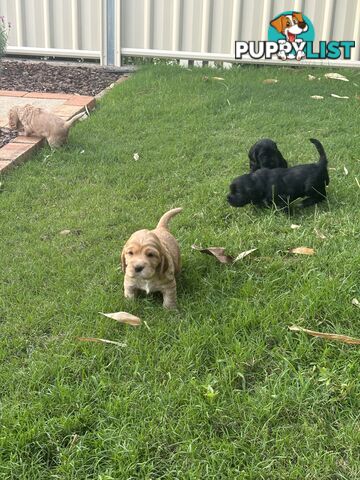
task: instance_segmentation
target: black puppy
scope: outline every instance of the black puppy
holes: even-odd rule
[[[270,169],[266,168],[260,169],[252,173],[243,175],[235,179],[230,186],[230,193],[227,198],[231,206],[240,207],[250,203],[259,206],[270,206],[273,204],[280,208],[288,209],[289,204],[298,198],[307,197],[302,202],[302,206],[309,206],[320,202],[326,198],[326,192],[325,185],[329,185],[329,178],[327,168],[327,158],[322,144],[317,139],[310,139],[319,152],[320,158],[317,163],[301,165],[289,168],[280,168]]]
[[[287,163],[285,159],[284,159],[275,142],[270,139],[261,139],[253,145],[249,151],[248,155],[250,162],[250,171],[253,172],[261,168],[267,168],[271,169],[276,168],[287,168]]]

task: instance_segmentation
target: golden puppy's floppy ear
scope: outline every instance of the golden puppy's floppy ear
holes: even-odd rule
[[[274,27],[279,33],[283,33],[284,17],[284,15],[282,15],[277,18],[276,18],[270,22],[270,25]]]
[[[124,247],[121,254],[121,267],[123,272],[126,273],[126,268],[125,251],[125,245]]]
[[[159,267],[159,271],[160,275],[164,275],[167,271],[168,270],[170,265],[169,256],[167,252],[162,248],[160,252],[160,257],[161,259]]]
[[[8,115],[8,122],[10,129],[17,129],[19,120],[18,114],[16,109],[14,107],[10,109]]]

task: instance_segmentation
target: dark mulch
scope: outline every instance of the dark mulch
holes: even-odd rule
[[[17,131],[13,131],[7,128],[0,128],[0,148],[11,141],[14,138],[18,135],[18,132]]]
[[[105,88],[115,82],[121,75],[121,73],[95,66],[90,67],[69,65],[58,65],[47,62],[16,61],[8,60],[3,60],[0,64],[0,89],[5,90],[13,90],[33,92],[47,92],[73,94],[88,95],[93,96],[97,94]]]

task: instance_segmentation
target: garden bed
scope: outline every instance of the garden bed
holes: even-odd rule
[[[84,66],[61,64],[54,64],[47,62],[31,61],[3,60],[0,65],[0,89],[13,91],[16,90],[32,92],[45,92],[75,94],[94,96],[116,81],[124,73],[95,66]]]
[[[7,128],[3,127],[4,128],[0,128],[0,148],[11,141],[13,139],[18,135],[18,132],[17,131],[13,131]]]

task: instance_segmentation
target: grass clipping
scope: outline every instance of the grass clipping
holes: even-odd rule
[[[344,335],[325,333],[311,330],[298,326],[295,325],[287,327],[292,331],[298,331],[306,333],[312,336],[317,337],[323,338],[328,340],[332,340],[348,344],[353,344],[360,345],[360,339],[358,339]]]
[[[126,343],[123,343],[110,340],[101,338],[89,337],[78,337],[78,340],[82,342],[92,342],[97,343],[110,344],[115,345],[121,347],[125,347],[127,346]]]

